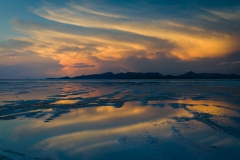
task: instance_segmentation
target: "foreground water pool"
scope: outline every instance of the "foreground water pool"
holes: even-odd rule
[[[87,80],[83,81],[77,80],[14,80],[10,81],[2,80],[0,84],[0,159],[28,160],[39,159],[53,160],[78,159],[240,159],[240,81],[234,80],[115,80]]]

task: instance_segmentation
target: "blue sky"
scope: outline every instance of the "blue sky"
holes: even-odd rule
[[[31,0],[0,0],[0,78],[43,78],[48,77],[71,76],[107,72],[159,72],[163,74],[172,74],[177,75],[191,70],[198,72],[240,73],[240,49],[239,45],[240,35],[240,3],[237,1],[215,1],[211,0],[207,1],[194,1],[186,0],[182,1],[172,0],[168,1],[144,0],[123,1],[102,0],[98,1],[88,0],[53,0],[49,1]]]

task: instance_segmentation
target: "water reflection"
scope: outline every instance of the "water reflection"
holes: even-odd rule
[[[146,121],[162,121],[162,119],[166,119],[168,117],[188,117],[190,118],[194,116],[183,108],[177,109],[173,109],[169,106],[161,109],[155,108],[151,106],[141,106],[139,102],[128,102],[121,108],[116,108],[112,106],[103,106],[91,108],[74,109],[69,113],[62,116],[46,124],[42,121],[38,121],[38,123],[31,124],[31,127],[38,127],[44,125],[43,127],[49,129],[56,127],[63,127],[67,126],[68,127],[72,125],[73,129],[79,125],[83,126],[86,128],[91,128],[98,129],[121,126],[127,126],[131,124],[134,124]],[[36,129],[33,130],[36,131]]]
[[[59,100],[57,101],[51,104],[74,104],[80,101],[78,100]]]
[[[21,147],[28,148],[30,147],[34,150],[41,150],[47,153],[56,153],[60,159],[68,158],[73,159],[96,159],[95,155],[99,155],[103,159],[109,158],[110,151],[116,155],[121,154],[117,159],[132,158],[145,158],[158,159],[155,156],[161,153],[161,157],[170,158],[177,158],[177,157],[159,152],[159,149],[170,147],[180,151],[188,160],[195,156],[203,155],[209,157],[213,154],[220,154],[215,147],[223,147],[227,145],[231,148],[240,147],[240,143],[239,139],[234,138],[215,130],[198,120],[192,112],[188,110],[188,107],[195,109],[194,112],[202,112],[200,105],[192,106],[188,106],[185,108],[174,108],[167,100],[164,107],[158,107],[150,105],[142,106],[140,101],[135,102],[126,102],[121,109],[113,106],[103,106],[88,108],[73,109],[68,113],[61,116],[47,123],[41,120],[34,119],[30,121],[24,120],[16,126],[12,128],[6,128],[6,132],[10,132],[15,135],[19,135],[16,140],[15,136],[9,139],[7,143],[8,147],[14,147],[12,141],[17,141]],[[152,155],[143,155],[138,153],[141,152],[152,152]],[[215,112],[215,110],[209,109],[208,113]],[[29,143],[24,144],[27,136]],[[128,151],[132,150],[131,155],[127,155]],[[190,152],[196,152],[196,155],[191,155]],[[149,102],[153,104],[160,103],[159,102]],[[49,109],[44,112],[53,111]],[[234,148],[232,153],[236,154]],[[188,118],[190,121],[183,121]],[[229,142],[235,142],[234,145]],[[200,108],[199,110],[194,108]]]
[[[240,108],[237,100],[232,100],[234,96],[214,98],[209,94],[205,94],[201,87],[202,82],[186,82],[189,83],[194,83],[194,88],[198,93],[191,93],[180,87],[187,86],[185,81],[171,83],[159,82],[146,83],[141,81],[136,83],[130,82],[99,83],[59,82],[53,87],[54,93],[46,95],[46,97],[42,99],[38,97],[31,97],[27,100],[12,100],[0,106],[0,157],[3,156],[14,159],[110,159],[179,159],[180,156],[186,159],[239,159],[238,148],[240,148]],[[29,92],[35,92],[45,86],[52,86],[54,85],[43,83],[40,84],[36,83],[31,85]],[[237,95],[238,93],[231,89],[231,94]],[[225,98],[225,102],[220,100]],[[21,94],[30,94],[26,92]],[[3,103],[6,100],[1,99]],[[26,85],[26,89],[30,87]]]
[[[33,122],[22,126],[16,127],[14,132],[17,133],[27,129],[29,135],[37,137],[45,133],[51,133],[53,136],[35,144],[35,148],[50,151],[63,151],[71,155],[78,155],[87,150],[93,152],[93,150],[98,150],[105,147],[107,151],[109,147],[114,148],[122,143],[128,143],[127,141],[131,141],[134,137],[140,140],[138,143],[142,143],[140,139],[146,136],[154,136],[169,137],[171,133],[170,128],[167,124],[167,117],[177,116],[192,117],[192,115],[183,109],[174,110],[170,106],[162,109],[153,108],[152,106],[140,106],[140,102],[130,102],[125,104],[122,108],[116,108],[112,106],[104,106],[93,108],[88,108],[72,110],[71,112],[56,119],[46,124],[42,121],[31,121]],[[131,139],[122,138],[127,135]]]
[[[222,116],[240,116],[240,113],[236,111],[229,109],[219,107],[210,105],[196,105],[194,106],[188,106],[187,109],[188,109],[195,112],[202,113],[211,113],[211,115]]]

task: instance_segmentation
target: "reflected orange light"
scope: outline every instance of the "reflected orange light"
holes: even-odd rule
[[[78,100],[59,100],[57,101],[51,104],[74,104],[80,101]]]
[[[88,124],[88,125],[92,124],[105,123],[116,122],[116,126],[118,123],[122,123],[122,125],[125,125],[129,123],[128,121],[132,121],[132,123],[135,123],[142,119],[149,117],[152,117],[152,119],[158,119],[158,121],[167,116],[171,117],[173,116],[177,116],[182,117],[180,116],[189,117],[193,117],[193,115],[184,109],[182,108],[177,109],[173,109],[170,107],[165,107],[160,109],[158,108],[154,108],[151,106],[140,106],[140,104],[135,102],[128,102],[130,103],[125,103],[125,105],[121,108],[116,108],[112,106],[100,106],[100,107],[77,109],[73,110],[69,113],[61,116],[53,121],[51,121],[46,125],[44,125],[44,127],[49,128],[72,125],[77,124]],[[38,122],[31,125],[33,128],[41,126],[45,122],[38,121]]]
[[[225,116],[223,115],[232,116],[240,116],[240,114],[238,112],[223,108],[221,108],[214,106],[208,106],[198,105],[196,106],[188,106],[187,108],[190,110],[200,113],[208,113],[214,115]]]

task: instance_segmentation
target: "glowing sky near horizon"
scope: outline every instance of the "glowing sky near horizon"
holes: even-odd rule
[[[188,0],[184,0],[180,2],[176,0],[165,1],[145,0],[125,0],[119,1],[103,0],[99,1],[87,0],[62,0],[40,1],[22,0],[21,2],[17,0],[1,0],[0,5],[0,78],[43,78],[48,77],[71,76],[107,72],[159,72],[163,74],[180,74],[191,70],[198,72],[240,73],[240,2],[236,1],[215,1],[211,0],[204,2],[198,0],[192,1]]]

